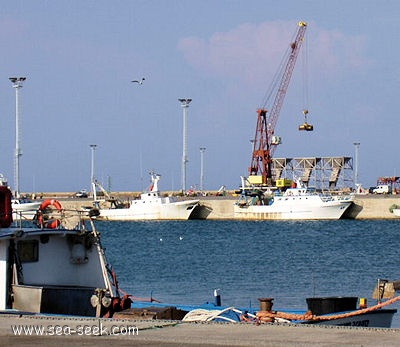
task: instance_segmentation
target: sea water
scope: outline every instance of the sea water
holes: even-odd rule
[[[369,305],[375,304],[372,294],[378,279],[396,280],[400,278],[399,254],[400,250],[400,220],[373,220],[303,221],[229,221],[191,220],[187,221],[108,222],[97,222],[108,261],[116,272],[120,288],[125,292],[138,297],[152,297],[165,303],[198,304],[214,301],[214,289],[220,289],[222,305],[259,308],[258,298],[274,297],[274,309],[307,309],[306,297],[347,296],[366,297]],[[397,302],[388,308],[397,308],[399,312],[394,317],[392,327],[400,328],[400,306]]]

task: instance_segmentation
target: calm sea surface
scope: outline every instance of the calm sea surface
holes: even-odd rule
[[[197,304],[214,301],[213,292],[215,288],[220,290],[223,305],[259,308],[259,297],[274,297],[274,308],[306,309],[306,297],[321,296],[348,296],[367,297],[370,304],[374,304],[372,293],[378,278],[395,280],[400,278],[399,254],[400,250],[400,220],[357,221],[353,220],[288,222],[269,221],[259,222],[194,220],[190,221],[144,222],[96,222],[100,231],[107,258],[116,271],[121,289],[137,297],[153,297],[166,303]],[[399,310],[394,319],[392,327],[400,328],[400,303],[390,306]]]

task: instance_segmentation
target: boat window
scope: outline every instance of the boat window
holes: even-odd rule
[[[38,254],[39,244],[38,240],[22,240],[24,241],[19,241],[17,244],[17,248],[19,257],[22,263],[27,262],[37,262],[38,260]]]

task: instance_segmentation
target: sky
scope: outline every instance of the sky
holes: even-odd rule
[[[16,93],[8,77],[27,77],[19,93],[20,137],[22,153],[20,160],[20,191],[25,192],[66,192],[90,189],[91,169],[94,163],[94,174],[106,189],[113,191],[140,191],[148,186],[150,170],[161,174],[160,190],[180,190],[183,143],[183,111],[178,98],[191,98],[187,127],[188,162],[186,166],[186,187],[199,187],[201,170],[200,146],[206,148],[203,157],[203,182],[205,190],[216,190],[223,184],[229,189],[238,189],[241,175],[247,175],[252,155],[250,140],[254,138],[257,116],[256,110],[261,106],[284,54],[297,30],[299,21],[308,22],[306,36],[274,132],[282,137],[282,143],[274,152],[274,157],[304,157],[355,156],[354,142],[359,142],[358,159],[358,178],[364,187],[375,185],[378,177],[400,175],[400,159],[397,155],[398,137],[400,58],[400,3],[396,0],[310,0],[306,1],[292,0],[112,0],[0,0],[0,121],[0,172],[14,185]],[[304,120],[302,112],[305,107],[309,110],[308,122],[314,126],[314,132],[299,132],[298,127]],[[142,78],[146,81],[141,85],[130,81]],[[93,153],[91,146],[98,145]]]

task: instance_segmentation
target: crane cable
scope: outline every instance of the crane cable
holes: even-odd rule
[[[302,90],[303,94],[303,109],[304,111],[308,111],[309,101],[309,93],[308,86],[309,88],[308,73],[308,40],[305,40],[305,46],[303,50],[302,51],[302,78],[303,86]]]

